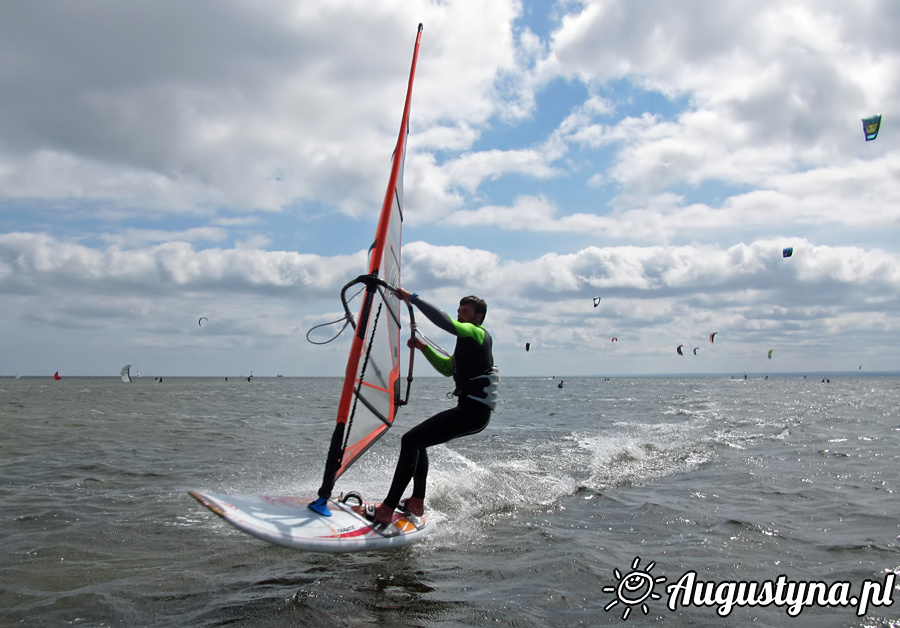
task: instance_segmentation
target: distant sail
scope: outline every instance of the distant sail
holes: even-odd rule
[[[61,380],[61,378],[59,374],[59,371],[56,371],[54,375],[54,380]]]
[[[131,364],[128,364],[121,368],[120,374],[123,382],[129,383],[133,381],[132,380],[130,373]]]

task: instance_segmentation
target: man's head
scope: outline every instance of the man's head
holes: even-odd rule
[[[469,295],[461,299],[457,314],[458,314],[457,320],[460,322],[468,322],[478,325],[482,324],[487,312],[487,306],[485,300],[473,295]]]

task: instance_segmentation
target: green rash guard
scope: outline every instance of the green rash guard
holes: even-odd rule
[[[463,323],[452,319],[449,315],[416,296],[409,300],[434,324],[457,337],[456,347],[451,357],[442,356],[430,346],[426,346],[423,352],[429,362],[441,375],[453,377],[458,391],[462,394],[484,389],[484,381],[473,385],[472,380],[483,376],[493,368],[492,339],[489,333],[480,326],[472,323]]]

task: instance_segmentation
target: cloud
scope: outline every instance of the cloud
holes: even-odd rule
[[[224,240],[227,236],[227,230],[220,228],[196,228],[179,232],[143,229],[128,229],[115,233],[100,234],[98,239],[121,248],[130,248],[147,244],[171,241],[193,242],[200,241],[209,241],[214,242]]]
[[[770,188],[756,188],[746,192],[736,192],[725,198],[719,206],[685,202],[685,197],[667,192],[652,196],[622,195],[615,200],[616,211],[606,215],[583,212],[562,215],[557,204],[547,197],[518,196],[509,207],[490,205],[471,210],[458,209],[441,222],[457,227],[494,226],[504,229],[545,232],[589,233],[604,237],[639,242],[669,242],[674,240],[710,237],[719,238],[733,231],[738,224],[743,235],[770,236],[774,233],[787,234],[812,227],[824,231],[839,228],[844,238],[851,241],[854,233],[879,229],[878,225],[900,224],[900,194],[895,185],[900,156],[890,154],[881,159],[867,161],[859,160],[840,166],[831,166],[769,177]]]
[[[900,92],[899,12],[892,2],[734,2],[596,1],[555,3],[479,0],[300,3],[143,2],[126,8],[108,0],[78,6],[53,0],[49,4],[7,3],[0,8],[0,280],[6,316],[0,325],[11,355],[36,362],[65,346],[71,357],[119,363],[114,346],[133,347],[186,370],[259,360],[341,374],[342,341],[313,351],[302,339],[309,325],[343,315],[336,294],[364,266],[397,137],[416,24],[425,23],[413,100],[404,184],[404,282],[449,309],[463,292],[487,297],[498,356],[524,372],[572,367],[598,373],[613,350],[620,372],[664,371],[673,346],[718,328],[731,353],[708,355],[710,371],[748,367],[760,344],[778,340],[797,358],[791,369],[838,359],[832,335],[849,335],[871,363],[892,366],[894,343],[884,338],[897,327],[897,247],[890,234],[900,221],[900,156],[893,142]],[[879,140],[863,142],[860,118],[875,112],[886,116]],[[531,341],[540,365],[515,360],[522,341]],[[196,334],[197,311],[216,323]],[[167,359],[177,347],[191,347],[191,358]],[[794,258],[779,257],[790,244]]]
[[[752,290],[777,291],[776,302],[788,302],[800,284],[813,284],[809,291],[815,292],[825,286],[843,291],[839,297],[849,308],[862,293],[882,294],[900,289],[900,256],[883,250],[866,250],[855,247],[817,246],[802,240],[794,241],[795,257],[783,259],[781,242],[761,241],[720,249],[710,246],[589,247],[568,255],[550,253],[526,262],[503,262],[496,254],[457,246],[441,247],[421,242],[406,244],[403,254],[405,262],[418,283],[464,286],[479,282],[492,292],[513,300],[546,300],[556,304],[562,299],[589,300],[599,292],[612,296],[652,299],[673,296],[692,298],[693,294],[702,294],[710,307],[719,295]],[[817,298],[831,304],[835,296],[828,289]]]
[[[589,247],[570,254],[547,253],[525,261],[506,261],[491,251],[413,242],[404,246],[404,284],[443,308],[451,308],[460,296],[474,292],[488,297],[491,329],[501,357],[526,340],[546,350],[581,352],[615,334],[639,360],[674,342],[702,338],[717,329],[735,352],[765,339],[789,343],[793,329],[859,335],[859,329],[877,336],[857,340],[860,350],[874,351],[882,343],[877,334],[897,330],[900,312],[900,255],[883,250],[822,246],[797,239],[793,258],[781,258],[781,242],[757,241],[721,249],[710,246]],[[238,347],[247,333],[248,346],[262,346],[270,337],[283,337],[300,352],[318,351],[302,340],[312,324],[338,318],[337,295],[346,279],[364,266],[364,253],[335,257],[239,249],[193,250],[188,242],[177,242],[126,251],[113,246],[101,251],[38,234],[7,234],[0,236],[0,288],[6,296],[7,326],[13,319],[47,330],[82,329],[80,340],[69,338],[70,345],[95,342],[97,333],[114,337],[129,329],[128,346],[163,349],[185,343],[199,351],[221,351],[208,336],[180,340],[199,313],[215,320],[206,333],[230,337],[223,346]],[[603,298],[599,308],[592,307],[595,295]],[[333,355],[335,368],[342,358]]]
[[[823,246],[797,239],[793,258],[781,258],[781,242],[758,241],[721,248],[706,246],[589,247],[567,255],[547,254],[521,262],[506,261],[488,252],[413,243],[404,250],[408,283],[428,300],[448,308],[473,286],[489,299],[489,326],[495,340],[495,350],[515,373],[531,364],[515,356],[526,341],[532,343],[532,353],[542,357],[540,372],[597,373],[610,368],[611,351],[616,354],[615,372],[658,372],[686,368],[736,371],[765,369],[765,349],[779,346],[783,365],[799,366],[811,354],[805,338],[820,337],[830,365],[839,362],[848,342],[853,344],[852,360],[885,365],[888,354],[879,348],[884,336],[900,325],[900,257],[889,251]],[[700,346],[712,331],[719,331],[718,345],[705,351],[703,365],[659,362],[665,356],[675,356],[674,347],[682,343]],[[592,307],[595,295],[602,298],[599,308]],[[621,338],[614,346],[609,344],[612,335]]]
[[[524,196],[519,196],[511,207],[484,206],[476,210],[461,210],[454,213],[442,221],[446,224],[459,227],[484,226],[499,226],[503,228],[515,230],[524,229],[539,231],[545,231],[554,227],[554,216],[556,209],[554,205],[546,199]]]
[[[538,149],[521,149],[523,150],[507,151],[493,150],[468,153],[445,165],[444,169],[448,172],[451,185],[462,187],[472,194],[484,180],[511,174],[519,174],[540,179],[552,177],[559,172],[549,164],[557,157]]]
[[[900,52],[893,45],[886,51],[879,37],[871,40],[864,25],[893,19],[895,12],[884,3],[871,3],[850,17],[835,4],[828,11],[817,4],[739,2],[713,6],[702,3],[643,2],[639,7],[614,2],[585,4],[583,10],[565,16],[539,69],[545,84],[555,76],[580,79],[602,93],[607,82],[621,78],[672,99],[685,98],[689,106],[669,120],[648,113],[611,123],[594,120],[604,112],[582,117],[581,125],[565,133],[568,140],[596,147],[618,141],[622,146],[607,176],[621,184],[628,195],[651,196],[681,181],[696,185],[711,179],[767,187],[773,177],[831,165],[862,153],[859,118],[896,100],[898,85],[884,70],[900,68]],[[613,107],[626,104],[612,100]]]
[[[416,98],[416,124],[427,132],[431,125],[459,129],[483,123],[495,111],[494,76],[501,68],[514,66],[510,24],[517,10],[516,2],[483,3],[461,0],[449,7],[425,2],[387,4],[374,11],[355,2],[310,6],[283,2],[265,7],[240,2],[225,8],[204,1],[186,7],[170,2],[145,3],[126,9],[113,2],[97,1],[92,12],[55,1],[38,12],[26,5],[2,8],[2,57],[6,68],[0,83],[0,139],[0,185],[7,199],[58,198],[70,208],[79,199],[153,208],[158,211],[210,211],[211,207],[276,210],[298,201],[324,199],[341,210],[355,215],[384,183],[384,168],[395,140],[416,23],[409,16],[418,13],[429,29],[429,55],[422,56]],[[378,55],[370,49],[371,32],[378,32]],[[481,37],[482,45],[470,47],[471,36]],[[469,71],[459,72],[460,63],[470,59]],[[441,140],[436,141],[459,145],[459,136]]]
[[[115,245],[103,250],[62,242],[44,234],[0,234],[0,288],[14,292],[56,289],[120,294],[126,292],[131,294],[190,291],[217,293],[223,290],[242,293],[264,292],[273,293],[294,289],[299,297],[332,293],[345,283],[345,278],[364,266],[364,254],[324,258],[318,255],[289,252],[271,252],[248,248],[194,250],[188,242],[173,240],[148,248],[124,250]]]

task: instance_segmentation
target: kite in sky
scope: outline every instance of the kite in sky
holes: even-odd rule
[[[598,306],[601,301],[601,297],[594,297],[593,299],[593,303],[595,308]]]
[[[782,253],[784,258],[791,257],[793,253],[793,247],[786,247],[788,248],[784,248]]]
[[[768,352],[768,359],[772,359],[772,357],[774,350],[770,349]]]
[[[200,317],[198,320],[198,326],[202,326],[202,321],[206,319],[208,323],[208,318],[206,317]]]
[[[684,355],[682,349],[683,345],[679,345],[676,349],[678,355]]]
[[[879,131],[882,118],[883,115],[879,114],[874,116],[862,119],[866,142],[876,139]]]
[[[714,338],[717,334],[719,332],[714,332],[710,334],[709,338],[709,342],[712,343],[714,342]]]

